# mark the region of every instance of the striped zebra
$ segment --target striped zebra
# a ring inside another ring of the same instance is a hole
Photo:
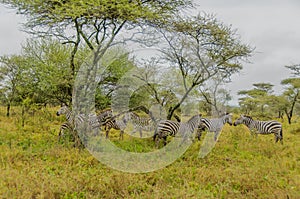
[[[59,143],[61,139],[64,135],[65,137],[65,132],[68,131],[71,133],[72,133],[71,136],[72,134],[72,139],[74,142],[74,138],[72,131],[73,133],[73,129],[72,126],[68,123],[70,122],[63,122],[65,123],[61,124],[58,136],[58,141]]]
[[[62,124],[60,128],[59,139],[64,134],[62,134],[64,130],[68,129],[71,130],[73,135],[75,135],[75,131],[84,124],[85,121],[87,121],[93,132],[93,136],[97,134],[100,127],[100,123],[98,119],[99,119],[97,115],[92,113],[87,116],[87,117],[83,114],[79,114],[75,116],[72,110],[71,110],[65,105],[64,105],[57,111],[56,116],[65,115],[67,122]]]
[[[201,138],[202,132],[206,130],[209,132],[214,132],[214,140],[217,141],[219,135],[224,125],[227,123],[230,125],[232,125],[232,114],[228,113],[225,113],[224,115],[219,118],[207,119],[209,118],[201,118],[201,121],[199,126],[197,130],[197,137],[199,141]]]
[[[137,131],[139,131],[140,135],[141,139],[142,137],[142,131],[152,131],[154,128],[154,124],[151,118],[149,117],[141,117],[137,114],[133,112],[130,112],[125,114],[125,119],[132,122],[134,128],[131,134],[133,134]]]
[[[156,146],[158,146],[159,140],[159,139],[163,139],[164,141],[164,145],[166,145],[166,142],[167,136],[175,136],[179,131],[184,137],[189,133],[193,133],[195,129],[199,126],[201,118],[201,114],[199,114],[192,116],[186,123],[174,121],[168,120],[164,120],[159,122],[155,131],[153,138],[154,141],[156,141]]]
[[[112,110],[110,109],[106,109],[108,110],[105,110],[99,113],[97,117],[98,117],[98,121],[101,125],[103,124],[109,119],[113,116]]]
[[[246,125],[251,132],[253,135],[253,133],[257,135],[258,134],[262,134],[267,135],[265,134],[270,134],[274,133],[275,137],[275,142],[281,141],[279,142],[283,143],[283,138],[282,125],[280,122],[276,121],[263,121],[255,120],[250,116],[242,115],[234,122],[234,126],[241,124],[242,124]]]
[[[106,138],[110,137],[109,136],[109,132],[111,129],[120,130],[120,139],[124,140],[123,139],[123,137],[124,131],[127,125],[127,121],[124,115],[123,118],[120,120],[115,118],[111,118],[106,121],[103,125],[104,125],[106,134]]]

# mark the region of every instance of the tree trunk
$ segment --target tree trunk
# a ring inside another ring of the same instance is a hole
[[[24,105],[22,106],[21,119],[22,127],[26,126],[25,125],[25,106]]]
[[[11,104],[9,102],[7,105],[7,111],[6,116],[9,117],[10,116],[10,112]]]
[[[292,116],[292,111],[288,111],[286,108],[285,113],[288,119],[288,123],[291,124]]]
[[[294,108],[298,98],[299,92],[297,92],[297,93],[294,97],[290,110],[291,111],[285,110],[285,111],[288,118],[288,123],[291,124],[291,122],[293,114]]]

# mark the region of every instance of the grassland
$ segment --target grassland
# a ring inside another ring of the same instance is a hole
[[[21,120],[18,108],[13,107],[11,117],[6,117],[4,108],[0,106],[0,198],[7,198],[300,198],[300,120],[296,121],[290,126],[283,120],[284,132],[284,144],[275,144],[273,135],[265,136],[251,137],[247,129],[242,126],[236,127],[225,126],[217,144],[208,156],[202,159],[197,157],[202,140],[193,143],[183,156],[167,167],[151,173],[138,174],[126,173],[114,170],[102,164],[84,149],[76,149],[72,147],[72,143],[57,143],[57,137],[59,125],[63,120],[55,116],[55,109],[44,109],[27,115],[25,119],[25,126],[21,127]],[[138,149],[142,151],[156,150],[153,143],[150,139],[143,140],[130,138],[126,136],[124,141],[117,141],[117,131],[113,137],[117,145],[132,151]]]

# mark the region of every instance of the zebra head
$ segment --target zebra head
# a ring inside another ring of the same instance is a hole
[[[195,115],[188,120],[187,123],[192,124],[194,124],[198,126],[200,125],[201,121],[202,114],[199,114]]]
[[[59,116],[67,113],[70,112],[69,108],[65,105],[63,105],[56,113],[57,116]]]
[[[230,113],[225,113],[224,117],[223,115],[224,124],[227,123],[230,125],[232,125],[232,114]]]
[[[246,124],[251,123],[249,122],[253,120],[252,117],[244,115],[240,115],[240,117],[234,122],[234,126],[236,126],[240,124]]]
[[[109,109],[102,111],[97,117],[99,122],[102,123],[104,123],[108,120],[113,116],[112,110],[110,109]]]

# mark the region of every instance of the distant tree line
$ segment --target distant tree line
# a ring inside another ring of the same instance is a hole
[[[242,90],[237,93],[240,95],[239,102],[241,109],[244,113],[264,117],[274,117],[276,116],[282,119],[285,114],[290,125],[295,113],[299,114],[300,112],[300,65],[291,65],[289,66],[284,66],[291,71],[291,77],[286,79],[282,79],[281,83],[284,88],[283,94],[274,94],[273,85],[269,83],[257,83],[253,84],[254,89],[246,90]]]

